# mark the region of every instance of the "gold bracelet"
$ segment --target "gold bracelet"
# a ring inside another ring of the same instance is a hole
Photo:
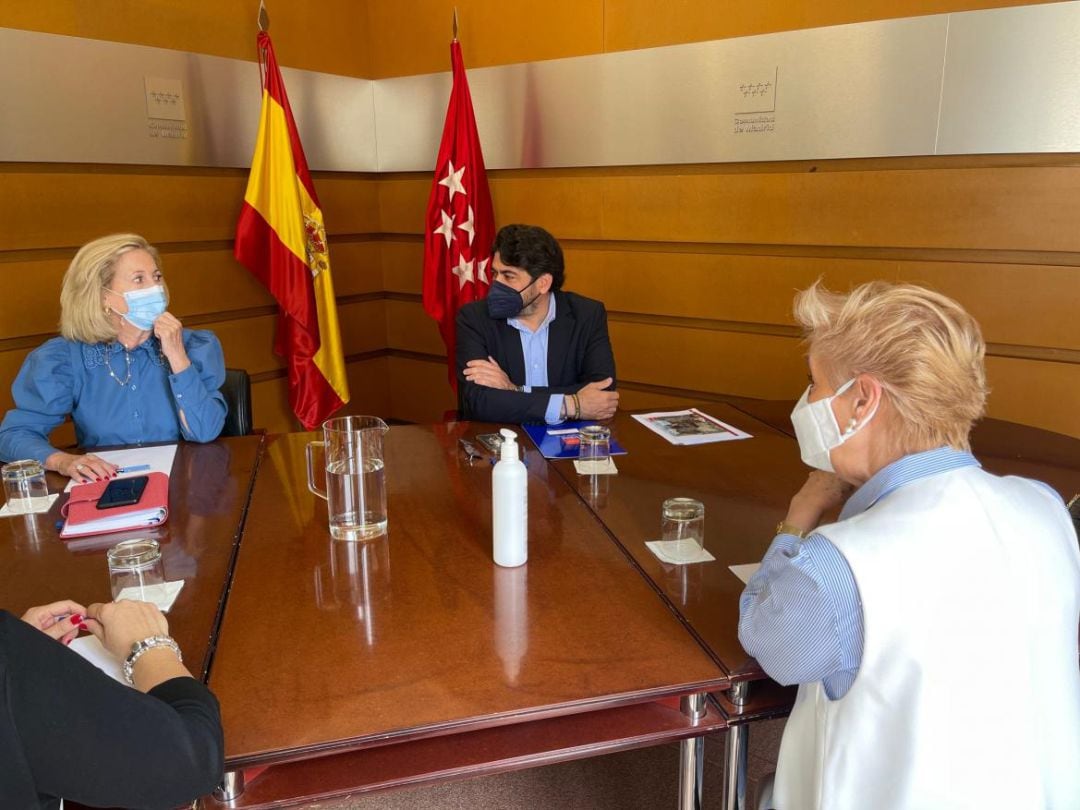
[[[805,539],[809,533],[809,532],[793,525],[783,520],[777,524],[775,532],[776,535],[785,534],[793,535],[801,539]]]

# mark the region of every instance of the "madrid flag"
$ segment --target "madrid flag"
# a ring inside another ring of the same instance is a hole
[[[494,238],[493,211],[471,98],[458,39],[451,42],[452,88],[441,143],[436,162],[434,180],[426,212],[423,284],[423,305],[428,314],[437,321],[448,355],[450,384],[456,389],[455,356],[455,316],[460,305],[485,297],[490,283],[491,250]]]
[[[237,228],[234,256],[270,290],[280,306],[274,351],[287,361],[291,408],[306,429],[313,429],[349,400],[325,230],[320,207],[268,33],[259,32],[258,41],[263,88],[260,124],[247,188]]]

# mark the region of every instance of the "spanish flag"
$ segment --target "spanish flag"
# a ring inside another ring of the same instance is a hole
[[[234,256],[268,288],[280,306],[274,351],[287,361],[291,408],[305,428],[312,430],[349,400],[325,228],[320,207],[268,33],[259,32],[258,43],[263,90],[259,129],[246,193],[237,228]]]

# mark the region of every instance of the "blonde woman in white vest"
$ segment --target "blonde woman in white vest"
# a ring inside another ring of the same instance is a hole
[[[771,677],[784,684],[800,684],[798,698],[784,731],[772,797],[761,805],[782,810],[995,810],[1063,810],[1080,807],[1080,672],[1077,641],[1080,618],[1080,561],[1076,533],[1060,496],[1038,481],[987,474],[969,452],[969,430],[985,409],[984,342],[976,321],[953,300],[917,286],[871,283],[839,296],[816,285],[796,296],[795,313],[807,336],[810,385],[791,414],[804,463],[817,469],[792,499],[786,519],[741,599],[740,640]],[[842,506],[838,521],[822,522]]]

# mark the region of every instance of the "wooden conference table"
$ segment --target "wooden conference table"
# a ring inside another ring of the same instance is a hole
[[[529,448],[529,561],[518,569],[501,569],[491,562],[491,468],[486,459],[469,463],[460,452],[458,438],[476,433],[476,425],[393,426],[386,437],[389,535],[360,544],[330,540],[325,504],[307,491],[304,446],[314,435],[271,436],[256,481],[209,682],[222,704],[228,774],[220,802],[227,807],[267,807],[281,801],[316,801],[398,786],[497,772],[673,740],[682,740],[680,807],[697,806],[698,738],[725,725],[705,695],[728,687],[728,678],[656,595],[558,473]]]
[[[794,692],[773,685],[737,643],[737,606],[742,584],[726,566],[759,561],[792,494],[807,476],[785,418],[792,404],[741,400],[697,405],[754,435],[754,439],[693,447],[673,447],[620,412],[612,430],[631,453],[618,458],[618,477],[578,477],[569,462],[546,463],[530,446],[530,562],[522,569],[498,569],[490,560],[490,467],[486,460],[468,463],[456,443],[492,427],[467,423],[391,429],[387,437],[390,535],[364,544],[330,542],[324,504],[307,492],[303,448],[310,435],[224,439],[209,445],[180,444],[172,476],[170,521],[151,533],[162,543],[167,577],[186,579],[169,623],[194,671],[209,680],[222,702],[231,779],[225,789],[245,791],[223,807],[264,807],[282,800],[311,800],[508,770],[673,740],[682,740],[680,807],[694,807],[700,735],[729,726],[724,807],[745,807],[746,742],[750,720],[785,714]],[[118,534],[84,548],[70,548],[56,537],[57,504],[48,515],[0,519],[0,587],[11,610],[68,597],[87,603],[109,598],[105,553]],[[973,434],[976,452],[989,470],[1043,479],[1067,497],[1080,490],[1080,440],[988,419]],[[705,565],[665,566],[643,544],[658,535],[660,502],[676,494],[697,497],[706,504],[706,547],[718,560]],[[719,698],[715,707],[699,700],[705,690]]]
[[[795,402],[734,399],[730,403],[704,402],[688,404],[752,434],[752,439],[693,446],[673,446],[635,421],[629,413],[617,413],[611,432],[629,452],[616,458],[617,476],[578,476],[570,460],[551,464],[592,510],[631,560],[709,652],[732,684],[729,689],[714,695],[728,724],[723,806],[728,810],[745,808],[748,733],[752,721],[786,715],[796,692],[773,683],[738,643],[738,601],[744,585],[727,566],[759,562],[773,539],[775,526],[785,516],[791,496],[800,488],[810,471],[801,463],[789,416]],[[1033,477],[1052,485],[1067,500],[1080,490],[1080,439],[988,418],[977,425],[972,435],[973,449],[985,468],[993,473]],[[705,547],[717,561],[680,567],[663,563],[645,547],[645,541],[659,537],[661,502],[675,496],[693,497],[705,503]]]
[[[186,582],[169,614],[170,631],[183,650],[186,664],[195,675],[205,677],[209,669],[238,542],[263,439],[260,435],[221,439],[209,445],[179,443],[170,480],[170,512],[168,522],[151,530],[97,536],[68,544],[58,538],[59,509],[66,496],[62,495],[46,514],[16,516],[0,520],[0,590],[5,608],[14,611],[67,598],[86,604],[111,600],[106,552],[114,543],[132,536],[155,538],[161,545],[165,578]],[[61,492],[68,479],[48,473],[50,492]]]

